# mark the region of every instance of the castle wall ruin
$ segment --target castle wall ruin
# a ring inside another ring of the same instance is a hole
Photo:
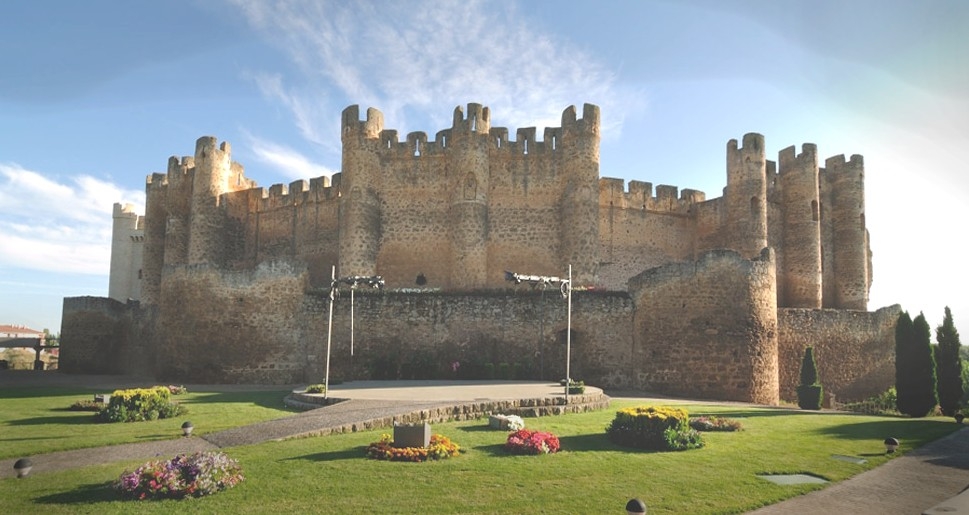
[[[380,111],[350,106],[342,114],[343,169],[333,176],[259,188],[231,158],[231,147],[209,136],[198,139],[194,156],[170,157],[167,172],[146,178],[146,214],[140,218],[127,207],[115,206],[111,297],[127,305],[66,298],[63,327],[63,369],[78,372],[90,369],[92,357],[112,348],[118,357],[103,367],[114,370],[147,369],[157,377],[190,381],[295,383],[321,380],[329,276],[382,275],[389,291],[358,293],[356,349],[335,352],[331,369],[345,379],[397,373],[418,355],[434,368],[459,360],[482,363],[512,357],[532,378],[555,379],[564,374],[565,315],[557,292],[509,292],[504,271],[561,277],[570,264],[574,268],[573,375],[601,386],[772,404],[789,397],[792,361],[809,343],[826,353],[846,352],[852,359],[819,365],[836,393],[850,397],[887,387],[884,367],[892,358],[891,317],[865,311],[872,275],[865,214],[862,156],[829,158],[820,168],[815,145],[784,148],[776,162],[766,158],[764,136],[752,133],[727,143],[727,184],[722,197],[710,199],[701,191],[599,176],[599,108],[565,109],[560,127],[546,128],[540,140],[534,128],[519,128],[512,140],[507,129],[492,126],[489,108],[470,104],[455,109],[452,127],[429,137],[421,131],[401,137],[384,126]],[[334,314],[334,333],[344,343],[350,326],[342,298]]]

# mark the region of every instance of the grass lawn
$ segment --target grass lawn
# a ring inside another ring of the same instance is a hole
[[[561,453],[541,456],[513,456],[502,450],[507,432],[488,429],[486,419],[433,425],[433,430],[460,444],[464,453],[449,460],[421,463],[372,461],[364,458],[364,446],[380,438],[381,431],[299,439],[226,449],[227,454],[241,462],[246,478],[239,486],[206,498],[177,501],[121,501],[111,485],[126,468],[133,469],[143,461],[100,466],[0,481],[0,513],[334,513],[622,513],[626,500],[637,496],[647,502],[650,513],[740,513],[815,489],[817,485],[779,486],[755,477],[763,473],[808,473],[837,482],[887,461],[882,440],[890,435],[901,439],[901,453],[949,434],[959,427],[947,418],[916,419],[734,407],[684,405],[691,415],[716,414],[742,420],[744,431],[731,433],[704,433],[704,449],[671,453],[637,451],[617,446],[606,440],[604,430],[618,408],[642,403],[616,400],[608,411],[525,419],[528,428],[550,431],[561,437]],[[832,459],[835,454],[861,457],[869,461],[862,465]],[[106,426],[110,427],[161,425],[163,421]],[[81,424],[62,424],[55,420],[53,426],[72,431]],[[12,421],[4,413],[4,439]],[[149,434],[166,432],[160,428],[145,430]],[[206,412],[201,398],[197,413]]]
[[[85,411],[71,411],[67,408],[77,400],[92,400],[95,393],[112,393],[104,390],[83,390],[63,388],[8,388],[0,392],[0,459],[15,458],[42,453],[136,442],[171,439],[181,435],[181,423],[190,419],[202,434],[291,415],[293,411],[284,406],[282,400],[288,391],[260,391],[221,393],[207,392],[192,392],[171,397],[188,408],[188,413],[178,418],[136,423],[97,423],[93,421],[94,413]]]

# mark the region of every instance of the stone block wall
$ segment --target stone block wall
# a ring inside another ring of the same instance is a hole
[[[837,401],[856,401],[882,393],[894,383],[894,331],[902,307],[894,305],[873,312],[823,309],[779,309],[778,314],[778,337],[780,349],[780,397],[787,401],[796,401],[796,387],[800,379],[800,369],[805,347],[813,346],[820,379],[826,393],[834,394]]]

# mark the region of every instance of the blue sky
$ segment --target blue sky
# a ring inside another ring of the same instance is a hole
[[[821,159],[839,154],[866,156],[866,217],[875,257],[870,309],[897,303],[914,314],[923,310],[933,327],[941,322],[944,305],[952,307],[957,326],[969,316],[969,281],[964,267],[969,200],[969,1],[649,1],[571,2],[539,0],[521,2],[209,1],[171,0],[167,2],[12,0],[0,3],[0,322],[59,332],[63,296],[107,296],[112,204],[127,201],[143,208],[145,175],[165,171],[168,156],[193,154],[195,139],[208,134],[232,144],[233,156],[261,186],[327,175],[340,167],[340,111],[351,103],[382,110],[386,128],[433,133],[450,126],[453,107],[475,101],[491,107],[493,127],[558,126],[564,108],[588,102],[602,107],[601,175],[699,189],[712,199],[723,194],[726,141],[752,131],[765,134],[770,160],[785,146],[816,143]]]

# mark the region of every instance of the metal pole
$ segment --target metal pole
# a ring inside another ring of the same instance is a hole
[[[571,319],[572,297],[572,265],[569,263],[568,272],[567,295],[567,344],[566,367],[566,376],[565,399],[567,405],[569,402],[569,389],[571,384],[570,365],[571,341]]]
[[[326,399],[329,393],[328,384],[330,365],[330,358],[332,331],[334,301],[336,289],[335,266],[334,264],[331,271],[331,288],[329,298],[330,298],[328,327],[325,371],[324,388],[324,399]]]
[[[353,290],[357,290],[357,286],[355,282],[352,287],[350,285],[350,355],[353,356]]]

